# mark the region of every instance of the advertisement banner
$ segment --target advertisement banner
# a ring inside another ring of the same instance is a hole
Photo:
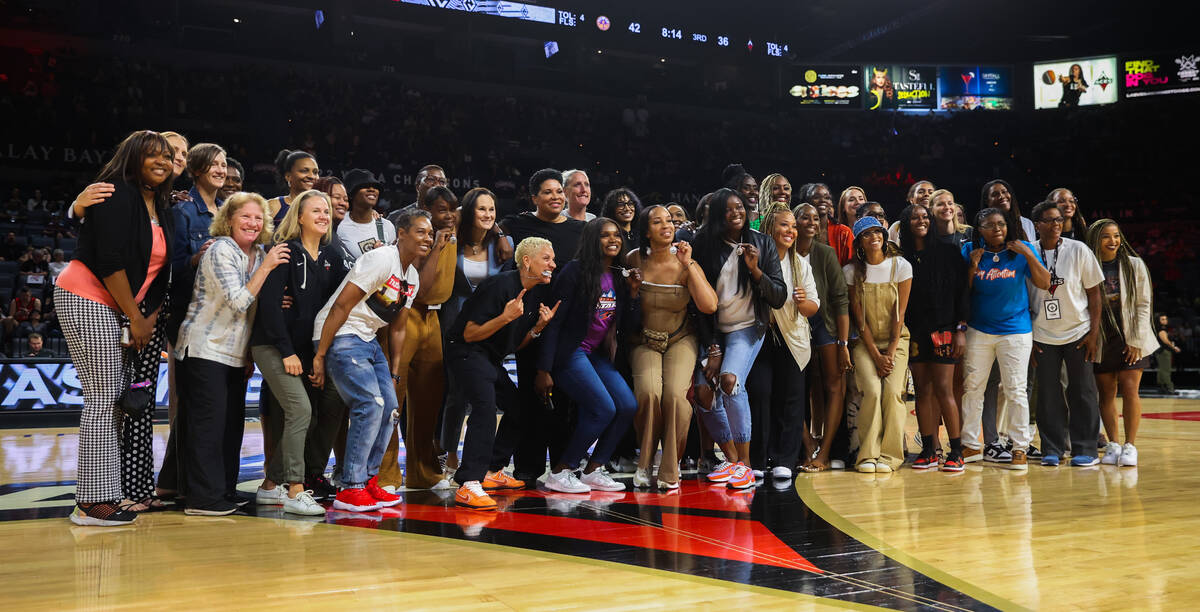
[[[801,106],[812,106],[861,109],[863,104],[861,68],[857,66],[811,66],[802,68],[796,72],[799,76],[798,82],[791,86],[788,93],[799,101]]]
[[[73,363],[68,360],[25,361],[0,361],[0,411],[81,411],[83,406],[82,390]],[[157,406],[166,406],[168,402],[168,391],[167,364],[163,361],[159,368],[156,402]],[[246,404],[252,406],[258,405],[262,381],[257,367],[247,385]]]
[[[1118,81],[1117,61],[1115,56],[1095,58],[1064,60],[1034,64],[1033,70],[1035,109],[1066,108],[1113,103],[1117,101]]]
[[[928,66],[871,65],[866,67],[864,75],[865,95],[865,107],[869,110],[931,110],[937,107],[937,69]]]
[[[1200,53],[1176,53],[1175,54],[1148,56],[1136,56],[1124,58],[1122,63],[1125,98],[1131,98],[1161,95],[1200,94],[1200,70],[1197,66],[1200,61]]]
[[[1008,110],[1012,108],[1012,68],[1005,66],[939,66],[938,71],[938,108],[942,110],[972,110],[978,108],[993,110]]]

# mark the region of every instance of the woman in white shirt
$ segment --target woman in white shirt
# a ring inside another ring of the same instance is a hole
[[[910,336],[904,322],[912,280],[912,267],[895,246],[887,242],[885,227],[874,217],[866,216],[855,222],[854,260],[843,268],[847,282],[852,320],[859,334],[852,351],[857,386],[863,394],[857,420],[860,439],[857,467],[858,472],[892,472],[904,462],[903,439],[907,410],[903,399]]]
[[[193,295],[180,330],[174,356],[177,360],[180,406],[176,424],[183,432],[180,454],[188,515],[226,515],[238,510],[235,491],[244,423],[245,372],[247,349],[258,294],[271,270],[290,259],[287,244],[278,244],[268,252],[261,247],[270,240],[272,226],[265,200],[256,193],[237,193],[218,210],[210,232],[214,240],[201,259],[196,276]]]
[[[780,307],[771,309],[771,321],[764,342],[747,379],[747,389],[750,401],[752,430],[750,452],[753,465],[772,466],[770,476],[783,479],[791,478],[793,467],[800,464],[801,445],[805,423],[804,412],[806,404],[805,370],[811,358],[811,331],[808,318],[815,315],[820,307],[816,283],[810,264],[798,254],[795,245],[798,233],[795,217],[783,202],[772,200],[762,218],[761,231],[774,241],[779,257],[782,274],[790,298]]]

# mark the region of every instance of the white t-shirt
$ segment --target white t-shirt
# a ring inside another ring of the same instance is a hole
[[[903,257],[897,256],[884,259],[883,263],[875,265],[871,264],[866,265],[865,283],[888,283],[894,281],[898,283],[913,278],[912,265]],[[855,263],[850,263],[843,267],[846,284],[854,285]],[[895,272],[893,278],[893,260],[895,264]]]
[[[355,222],[347,215],[339,225],[337,229],[337,235],[349,253],[356,259],[372,249],[379,238],[379,231],[375,220],[362,224]],[[395,244],[396,239],[396,231],[392,223],[386,219],[378,219],[382,224],[384,238],[383,242],[387,245]]]
[[[755,324],[755,315],[752,298],[752,290],[748,287],[743,291],[739,292],[738,278],[739,270],[738,263],[741,259],[735,247],[726,260],[719,275],[716,290],[718,298],[718,330],[724,333],[729,333],[750,327]]]
[[[1081,241],[1063,238],[1058,250],[1044,250],[1038,242],[1034,245],[1045,257],[1047,270],[1053,269],[1055,277],[1063,278],[1063,284],[1055,288],[1053,296],[1046,290],[1039,289],[1029,283],[1030,306],[1033,318],[1033,340],[1044,344],[1059,345],[1080,341],[1090,330],[1090,320],[1086,290],[1103,282],[1104,278],[1102,267],[1092,251]],[[1056,299],[1060,318],[1051,320],[1047,315],[1045,301],[1052,298]]]
[[[472,288],[477,287],[488,275],[488,261],[474,261],[464,257],[462,260],[463,266],[462,268],[464,276]]]
[[[367,343],[373,340],[377,331],[389,324],[402,309],[411,307],[419,286],[419,273],[411,263],[405,271],[402,266],[397,248],[391,247],[369,251],[358,258],[340,285],[317,315],[314,322],[313,340],[319,340],[326,319],[332,306],[348,283],[353,283],[367,294],[351,310],[346,321],[334,336],[354,334]]]

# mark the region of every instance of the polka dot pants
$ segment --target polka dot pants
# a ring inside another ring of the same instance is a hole
[[[151,404],[150,408],[137,418],[125,417],[121,445],[121,469],[123,494],[127,499],[142,500],[154,494],[153,418],[155,405]],[[127,366],[132,382],[151,380],[151,397],[157,398],[161,354],[166,345],[165,337],[167,305],[164,301],[150,341]],[[149,314],[143,303],[140,307],[144,315]]]

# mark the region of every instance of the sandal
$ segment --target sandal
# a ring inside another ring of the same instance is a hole
[[[818,473],[830,469],[831,466],[818,462],[815,458],[801,468],[808,473]]]
[[[149,505],[137,500],[124,499],[116,504],[117,509],[122,512],[139,513],[145,512],[149,510]]]
[[[159,512],[167,510],[167,506],[161,498],[155,494],[151,494],[138,502],[148,507],[144,512]]]

